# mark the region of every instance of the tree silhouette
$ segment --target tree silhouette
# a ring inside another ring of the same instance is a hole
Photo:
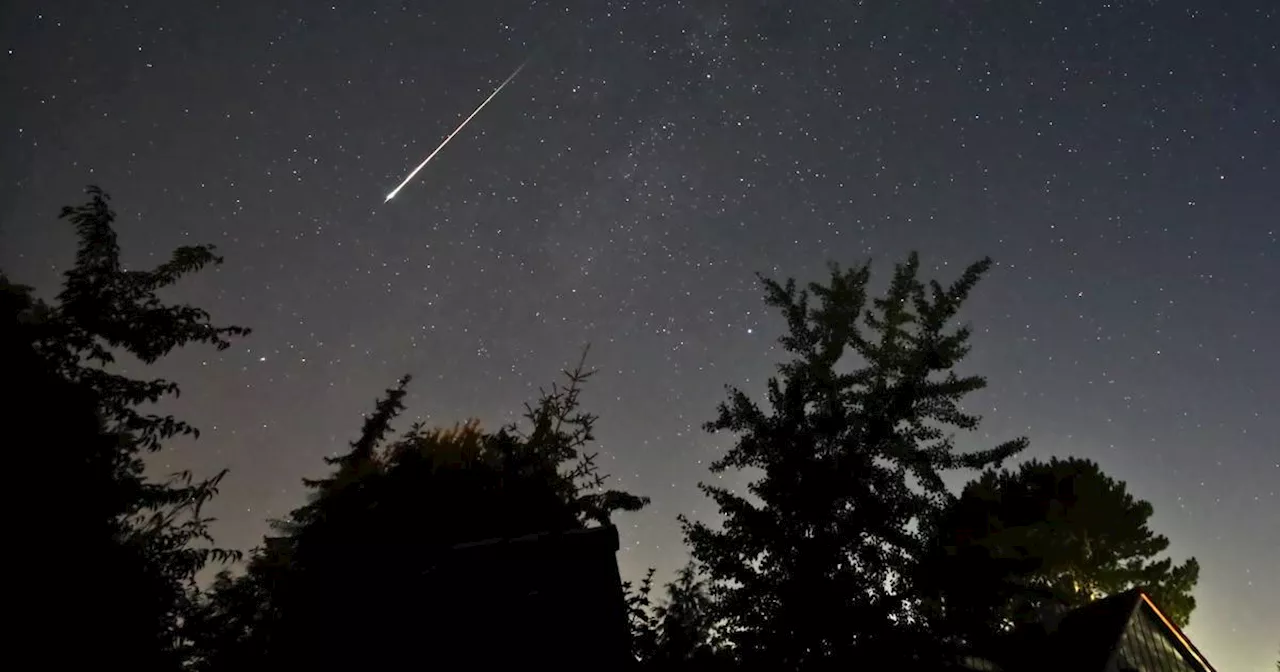
[[[763,669],[804,669],[851,662],[857,654],[877,660],[907,659],[918,643],[905,641],[915,621],[910,581],[912,565],[920,556],[924,541],[915,526],[950,499],[942,480],[943,471],[991,467],[1024,448],[1024,438],[974,453],[957,454],[947,428],[973,430],[980,419],[961,410],[958,403],[968,393],[985,387],[983,377],[958,375],[952,370],[968,352],[969,328],[948,326],[989,264],[987,259],[972,265],[949,287],[917,280],[919,260],[914,253],[896,269],[886,294],[867,305],[868,264],[847,271],[833,265],[827,284],[813,283],[803,292],[792,279],[783,284],[762,278],[767,302],[785,317],[789,332],[778,341],[792,358],[778,366],[779,375],[767,381],[768,412],[735,387],[707,429],[735,433],[738,442],[710,467],[714,473],[746,468],[759,477],[749,484],[749,498],[719,486],[700,486],[717,504],[724,520],[719,530],[687,519],[682,521],[695,560],[707,570],[719,621],[740,658]]]
[[[656,658],[662,669],[693,669],[706,670],[718,665],[723,668],[728,659],[719,648],[714,636],[715,614],[704,580],[698,577],[694,563],[689,563],[677,572],[675,579],[666,586],[666,601],[654,608],[660,627],[656,650]]]
[[[969,484],[936,528],[929,561],[922,565],[922,581],[947,615],[948,630],[995,633],[1011,625],[1039,621],[1051,605],[1072,608],[1137,586],[1145,589],[1176,624],[1185,627],[1196,604],[1192,594],[1200,569],[1194,557],[1175,567],[1170,559],[1156,559],[1170,544],[1166,537],[1152,533],[1148,526],[1153,506],[1130,495],[1124,482],[1109,477],[1091,460],[1054,458],[1046,462],[1031,460],[1015,470],[989,471]]]
[[[526,408],[525,423],[485,433],[475,421],[446,430],[416,426],[388,443],[392,422],[403,408],[407,376],[378,401],[348,453],[325,461],[335,469],[327,478],[305,481],[311,491],[309,502],[275,525],[278,535],[267,539],[242,577],[221,576],[197,619],[208,634],[198,645],[202,669],[238,669],[248,666],[280,665],[334,669],[355,664],[395,663],[404,643],[422,641],[422,656],[437,663],[467,654],[458,641],[432,641],[431,632],[453,632],[460,605],[440,596],[457,592],[447,576],[436,576],[451,548],[464,543],[577,530],[608,521],[614,512],[639,510],[648,500],[621,491],[607,490],[590,452],[595,416],[580,410],[582,386],[590,375],[582,363],[567,373],[567,385],[554,385]],[[342,632],[343,641],[371,643],[336,651],[330,646],[334,630]]]
[[[663,670],[703,670],[730,669],[734,661],[714,634],[716,614],[704,580],[699,577],[694,563],[688,563],[678,571],[674,579],[665,586],[665,600],[655,604],[650,597],[654,570],[650,570],[636,588],[626,585],[632,630],[633,653],[644,669]]]
[[[638,584],[628,581],[622,582],[630,635],[632,657],[643,666],[652,666],[657,656],[657,645],[659,634],[660,622],[654,611],[652,593],[655,568],[649,568],[644,577]]]
[[[11,388],[7,410],[21,421],[23,440],[49,447],[24,457],[31,469],[56,474],[58,495],[45,498],[47,508],[22,526],[45,558],[29,575],[44,591],[25,626],[53,633],[75,620],[79,645],[48,651],[46,661],[59,667],[89,660],[98,665],[127,663],[131,669],[177,669],[186,654],[184,626],[197,573],[209,562],[234,560],[237,553],[213,547],[202,507],[215,493],[223,473],[202,481],[185,471],[158,483],[145,475],[145,454],[159,450],[164,441],[178,435],[198,435],[195,428],[171,416],[144,412],[143,407],[179,392],[177,384],[163,379],[136,380],[111,369],[117,353],[125,353],[149,365],[184,344],[203,343],[225,350],[231,338],[248,334],[247,328],[214,326],[207,312],[189,305],[166,304],[156,294],[189,274],[221,261],[210,246],[181,247],[155,270],[128,270],[122,265],[107,193],[90,186],[88,203],[63,209],[61,217],[73,223],[79,241],[75,261],[52,305],[35,298],[30,289],[0,276],[5,324],[3,349]]]

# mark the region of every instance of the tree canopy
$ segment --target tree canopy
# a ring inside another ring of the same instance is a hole
[[[186,471],[158,481],[147,475],[147,455],[198,429],[152,406],[180,391],[171,380],[128,377],[114,363],[122,354],[148,365],[189,344],[227,348],[248,329],[214,324],[205,310],[158,297],[184,277],[221,262],[212,246],[181,247],[154,270],[131,270],[122,262],[107,194],[90,186],[87,203],[62,210],[79,239],[74,263],[50,304],[0,273],[0,351],[17,393],[5,404],[18,438],[17,473],[56,473],[56,485],[26,497],[48,500],[50,516],[17,516],[16,526],[45,553],[31,575],[45,591],[38,602],[22,605],[23,628],[62,633],[69,618],[81,643],[45,654],[54,666],[122,665],[138,670],[343,669],[399,666],[407,650],[442,668],[466,661],[477,645],[502,647],[505,633],[522,626],[570,640],[543,606],[512,616],[490,602],[503,591],[535,595],[529,584],[501,575],[503,564],[459,569],[478,556],[454,552],[532,535],[591,536],[618,513],[640,510],[648,499],[608,487],[591,451],[597,417],[583,410],[585,357],[524,408],[523,420],[488,430],[473,420],[441,429],[418,424],[396,433],[411,379],[406,375],[377,399],[347,451],[324,460],[329,472],[304,481],[309,497],[273,528],[237,574],[225,570],[205,589],[195,579],[211,563],[240,560],[242,554],[215,545],[204,510],[226,472],[201,479]],[[967,394],[985,388],[985,378],[956,372],[969,350],[970,329],[955,320],[991,261],[972,263],[949,285],[919,279],[920,261],[914,253],[896,266],[885,291],[872,298],[870,265],[831,268],[824,282],[762,281],[766,302],[785,318],[784,353],[760,400],[733,386],[707,429],[734,439],[711,472],[741,471],[751,479],[744,493],[716,485],[699,486],[718,505],[720,523],[680,519],[692,558],[655,599],[652,570],[637,586],[619,585],[612,535],[598,579],[610,585],[591,609],[630,608],[631,652],[644,670],[825,669],[876,659],[907,668],[937,669],[939,660],[1042,617],[1048,607],[1076,605],[1141,586],[1180,627],[1192,617],[1199,564],[1164,557],[1170,541],[1148,527],[1154,509],[1090,460],[1056,458],[1000,468],[1028,444],[1022,437],[972,452],[958,451],[956,433],[977,430],[981,419],[962,407]],[[956,496],[943,484],[946,473],[968,470],[983,472]],[[459,642],[463,631],[488,637]]]
[[[691,562],[678,570],[673,580],[666,584],[664,598],[660,601],[653,601],[652,594],[654,570],[650,570],[638,586],[625,584],[628,603],[634,657],[641,663],[641,669],[662,670],[693,670],[706,671],[734,669],[734,658],[716,634],[716,611],[704,578],[700,576],[696,565]]]
[[[1130,494],[1125,483],[1106,475],[1095,461],[1074,458],[1026,461],[1015,470],[988,471],[966,486],[957,501],[942,516],[922,578],[948,616],[950,627],[998,631],[1012,625],[1037,621],[1051,604],[1071,608],[1136,587],[1145,589],[1176,624],[1186,627],[1196,603],[1192,594],[1200,569],[1194,557],[1176,566],[1171,559],[1158,557],[1169,547],[1169,540],[1148,528],[1154,507]]]
[[[584,452],[592,440],[595,416],[580,410],[582,385],[591,374],[580,364],[526,409],[525,422],[485,433],[475,421],[448,429],[427,429],[418,424],[390,442],[391,423],[403,408],[407,376],[378,401],[348,453],[325,461],[335,469],[329,477],[305,482],[311,490],[310,501],[276,524],[277,532],[254,557],[245,576],[222,575],[199,617],[209,635],[202,645],[201,664],[207,669],[229,669],[270,663],[339,666],[343,655],[355,655],[348,663],[371,662],[371,651],[334,652],[323,645],[333,627],[360,642],[389,637],[390,632],[429,631],[439,605],[426,604],[421,587],[431,583],[430,570],[450,547],[463,543],[574,529],[607,522],[615,511],[638,511],[648,500],[621,491],[606,490],[591,453]],[[388,615],[414,612],[417,620],[403,624]],[[370,614],[385,614],[388,618],[365,618]]]
[[[710,468],[715,472],[750,469],[757,475],[743,496],[720,486],[702,485],[724,518],[719,529],[686,518],[684,526],[694,559],[707,571],[721,624],[737,655],[758,665],[780,669],[804,669],[853,660],[853,655],[904,657],[915,619],[909,569],[924,549],[918,523],[950,501],[941,476],[947,471],[991,467],[1023,449],[1027,441],[1018,438],[978,452],[958,453],[951,430],[974,430],[980,421],[959,406],[966,394],[984,388],[985,379],[953,371],[969,350],[970,328],[951,325],[966,298],[990,265],[989,259],[972,264],[949,286],[918,279],[919,258],[914,254],[896,267],[885,295],[868,301],[869,264],[846,270],[833,265],[828,280],[799,290],[795,281],[762,280],[767,302],[784,316],[789,331],[778,340],[791,358],[778,366],[779,375],[768,380],[765,411],[748,393],[733,387],[708,430],[734,433],[738,441]]]
[[[129,270],[122,264],[107,193],[90,186],[87,203],[63,209],[61,216],[75,227],[78,243],[74,265],[65,273],[62,288],[52,303],[41,302],[29,289],[0,276],[0,293],[3,297],[6,373],[21,383],[6,402],[24,440],[44,448],[26,454],[32,468],[56,474],[60,497],[46,498],[52,518],[35,517],[22,523],[45,559],[33,568],[37,585],[44,586],[39,605],[30,605],[28,625],[49,632],[61,631],[72,603],[82,645],[49,652],[46,660],[55,666],[78,666],[76,656],[89,656],[98,665],[126,664],[133,669],[176,669],[184,658],[187,639],[184,627],[198,573],[208,562],[233,560],[239,554],[213,546],[202,507],[216,492],[222,473],[201,481],[185,471],[160,482],[147,477],[145,457],[176,435],[198,435],[197,429],[173,417],[143,411],[144,406],[178,394],[178,384],[164,379],[135,379],[113,370],[114,358],[122,352],[148,364],[185,345],[200,343],[224,349],[247,328],[213,325],[207,312],[191,305],[165,303],[157,294],[190,274],[221,262],[210,245],[175,249],[169,261],[151,270]]]

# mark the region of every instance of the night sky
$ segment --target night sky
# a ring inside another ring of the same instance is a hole
[[[193,347],[150,371],[186,383],[176,409],[205,430],[201,439],[165,450],[157,467],[232,470],[215,508],[220,542],[246,549],[305,495],[299,478],[323,473],[322,456],[344,450],[376,396],[405,372],[415,376],[407,415],[446,425],[475,415],[491,427],[508,420],[588,344],[598,374],[588,391],[606,471],[654,505],[623,520],[622,571],[633,579],[653,565],[666,574],[685,560],[675,515],[710,509],[694,486],[729,440],[702,432],[728,382],[757,393],[780,356],[781,321],[764,309],[754,273],[818,280],[826,262],[874,260],[882,281],[895,260],[918,248],[927,273],[947,279],[984,254],[998,262],[963,314],[977,332],[966,370],[987,375],[991,386],[968,403],[987,420],[967,448],[1027,434],[1031,457],[1074,455],[1095,459],[1157,508],[1152,527],[1172,538],[1175,559],[1195,554],[1204,566],[1190,635],[1223,672],[1271,670],[1280,642],[1280,445],[1275,426],[1280,384],[1280,14],[1268,0],[1105,2],[445,2],[135,2],[4,2],[0,18],[0,266],[50,296],[73,255],[72,231],[53,217],[93,182],[114,195],[127,262],[151,266],[179,244],[215,243],[228,261],[173,293],[255,333],[224,354]],[[382,198],[523,61],[526,68],[392,202]]]

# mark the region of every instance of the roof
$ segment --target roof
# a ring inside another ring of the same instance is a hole
[[[1087,672],[1110,670],[1166,669],[1178,672],[1216,672],[1185,634],[1162,612],[1149,595],[1139,589],[1132,589],[1094,602],[1066,613],[1055,621],[1046,622],[1040,627],[1024,628],[1012,634],[1001,648],[999,659],[1004,669],[1011,672],[1024,669]]]
[[[422,605],[420,627],[442,641],[448,641],[464,660],[453,661],[458,668],[499,669],[515,665],[560,669],[621,669],[627,664],[630,648],[625,599],[615,556],[620,544],[617,529],[611,525],[577,530],[556,531],[517,537],[492,539],[456,545],[437,558],[426,571],[415,601]],[[440,667],[452,669],[439,658]]]
[[[611,553],[616,552],[620,547],[619,537],[616,527],[608,525],[588,528],[544,532],[516,537],[496,538],[454,545],[450,550],[455,553],[470,554],[475,553],[520,551],[530,546],[561,549],[568,548],[590,548]]]
[[[1180,628],[1175,624],[1159,609],[1151,598],[1144,592],[1138,591],[1140,597],[1144,604],[1159,620],[1181,649],[1184,656],[1191,658],[1194,663],[1207,672],[1217,672]]]
[[[1051,635],[1056,641],[1055,648],[1068,667],[1085,670],[1104,670],[1137,604],[1139,591],[1133,590],[1104,598],[1071,611],[1064,615]]]

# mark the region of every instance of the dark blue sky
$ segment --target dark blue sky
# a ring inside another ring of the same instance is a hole
[[[136,2],[8,2],[0,10],[0,265],[49,294],[72,255],[70,231],[53,216],[92,182],[115,195],[124,249],[136,264],[152,264],[176,244],[215,242],[228,263],[183,286],[180,297],[202,303],[219,319],[254,327],[252,338],[226,353],[187,351],[159,367],[187,385],[178,407],[205,430],[202,440],[164,452],[163,467],[232,468],[218,506],[221,540],[246,548],[304,496],[298,478],[322,471],[320,456],[342,450],[376,395],[404,372],[415,374],[409,413],[443,424],[474,415],[493,425],[506,420],[589,341],[598,375],[589,391],[608,471],[655,505],[624,521],[623,571],[634,578],[652,564],[667,572],[685,559],[674,516],[709,508],[694,487],[728,439],[702,433],[727,382],[759,391],[777,359],[781,322],[764,310],[752,273],[815,279],[827,262],[874,259],[881,272],[915,248],[929,271],[946,278],[985,254],[998,264],[963,314],[977,332],[967,369],[988,375],[991,387],[969,405],[988,419],[970,446],[1027,434],[1029,456],[1089,456],[1157,507],[1153,527],[1172,538],[1174,558],[1196,555],[1204,568],[1190,634],[1221,670],[1269,670],[1280,642],[1279,440],[1274,426],[1280,391],[1280,17],[1273,2],[492,2]],[[525,58],[528,67],[390,204],[381,199]]]

